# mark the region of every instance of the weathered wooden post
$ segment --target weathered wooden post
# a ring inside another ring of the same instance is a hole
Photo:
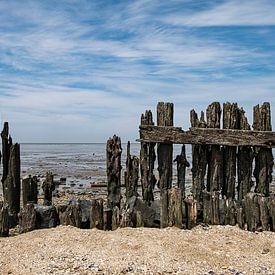
[[[169,222],[168,217],[168,191],[172,186],[172,173],[173,151],[173,145],[171,144],[160,143],[157,148],[158,158],[158,162],[159,180],[158,185],[160,189],[160,194],[161,198],[160,203],[161,203],[160,208],[160,227],[162,228],[167,227]],[[173,103],[168,103],[160,102],[157,106],[157,126],[173,126]]]
[[[237,165],[238,183],[237,187],[238,195],[238,200],[243,200],[246,195],[246,194],[250,192],[252,185],[252,173],[253,153],[252,148],[249,146],[239,146],[238,148],[237,159]],[[240,129],[245,130],[250,130],[250,126],[245,115],[245,111],[241,108],[239,110],[239,117]]]
[[[192,145],[192,193],[194,198],[197,202],[197,206],[198,214],[199,218],[202,214],[203,202],[203,191],[205,188],[205,178],[207,163],[207,146],[205,145]],[[205,113],[201,112],[201,116],[199,121],[197,113],[193,110],[191,110],[190,115],[190,117],[191,127],[200,128],[206,128],[206,123],[204,118],[204,114]]]
[[[23,206],[24,206],[28,203],[32,203],[37,204],[37,196],[38,192],[37,187],[37,183],[38,181],[36,176],[32,177],[30,174],[27,178],[22,179],[22,192]]]
[[[4,202],[0,202],[0,237],[8,237],[9,235],[9,214],[8,205],[3,203]]]
[[[43,183],[42,186],[42,187],[44,194],[44,205],[50,206],[52,203],[52,193],[55,189],[55,186],[53,178],[53,174],[51,172],[47,172],[46,174],[46,178]]]
[[[149,143],[145,142],[141,142],[140,159],[141,182],[142,188],[142,192],[143,200],[147,202],[148,202],[149,205],[151,201],[154,201],[154,197],[153,192],[156,182],[156,179],[154,173],[154,163],[156,159],[155,148],[155,143],[151,142]],[[141,126],[144,125],[154,125],[152,113],[150,110],[146,110],[145,114],[141,114]]]
[[[17,223],[17,214],[19,213],[20,209],[20,190],[21,185],[20,178],[20,145],[17,143],[10,147],[10,153],[9,160],[8,173],[7,178],[6,178],[4,183],[5,187],[5,191],[6,201],[8,205],[9,211],[10,216],[14,216],[14,222]]]
[[[107,184],[108,194],[107,203],[108,207],[112,209],[112,208],[116,206],[120,207],[121,191],[121,152],[122,154],[121,142],[120,138],[114,134],[113,138],[109,138],[107,142],[106,148],[106,152],[107,156],[106,155],[107,165]]]
[[[179,189],[180,189],[182,193],[182,197],[185,198],[185,181],[186,167],[189,167],[190,165],[191,164],[187,161],[185,149],[185,145],[182,145],[181,151],[180,155],[177,155],[174,161],[175,162],[177,163],[177,185]]]
[[[139,174],[139,159],[135,156],[132,157],[130,154],[130,143],[128,140],[127,149],[127,155],[126,166],[125,177],[126,197],[128,199],[133,196],[137,196],[139,194],[137,193]]]
[[[181,223],[183,222],[182,207],[183,199],[182,194],[182,190],[178,188],[173,188],[175,187],[168,189],[168,225],[171,226],[175,226],[179,228],[182,228],[183,224]]]
[[[220,198],[220,192],[218,191],[214,191],[210,192],[206,191],[203,191],[203,222],[207,224],[210,224],[215,225],[220,224],[220,212],[219,214],[220,206],[219,200]]]
[[[208,148],[208,152],[207,161],[208,165],[207,184],[207,191],[211,192],[220,190],[223,180],[223,155],[221,149],[219,145],[209,145]],[[207,114],[207,128],[220,128],[221,109],[220,104],[219,102],[214,102],[208,106],[206,114]]]
[[[259,147],[254,148],[255,159],[255,163],[254,176],[256,180],[255,192],[263,194],[267,197],[269,194],[269,186],[272,181],[273,161],[274,161],[272,151],[272,149],[265,148]],[[254,130],[263,131],[272,131],[271,121],[271,117],[270,104],[266,102],[260,107],[259,105],[254,107],[253,111],[254,119],[253,126]]]
[[[9,127],[8,122],[4,122],[4,126],[2,132],[1,131],[2,145],[2,158],[3,168],[2,179],[3,191],[3,195],[4,199],[6,199],[5,188],[5,181],[7,177],[8,173],[9,163],[10,152],[10,148],[12,144],[12,141],[9,135]]]
[[[230,146],[224,146],[223,149],[224,163],[223,167],[224,173],[223,179],[222,194],[227,198],[235,198],[236,173],[236,147]],[[239,128],[238,119],[239,110],[236,102],[232,104],[228,102],[223,104],[223,129],[237,129]]]
[[[186,197],[184,201],[185,205],[186,219],[186,227],[187,229],[191,229],[196,226],[197,222],[197,202],[191,197]]]
[[[104,223],[103,218],[103,199],[93,199],[92,202],[90,213],[90,228],[96,228],[102,230],[103,230]]]
[[[244,200],[245,210],[245,217],[247,225],[247,230],[253,232],[257,230],[260,225],[260,211],[258,201],[258,197],[256,193],[249,193],[245,196]]]
[[[24,205],[19,214],[19,232],[21,233],[25,233],[36,229],[36,225],[37,219],[36,211],[34,205],[35,204],[29,203],[25,205]]]

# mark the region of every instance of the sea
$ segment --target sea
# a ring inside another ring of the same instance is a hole
[[[52,172],[57,180],[61,178],[66,178],[67,182],[90,186],[91,183],[107,182],[106,169],[106,143],[65,143],[61,144],[45,143],[24,143],[20,145],[21,155],[21,172],[22,176],[35,175],[41,178],[45,176],[46,172]],[[123,177],[126,164],[127,143],[122,143],[122,155],[121,159],[122,165],[122,175]],[[131,154],[139,157],[140,151],[140,143],[131,143]],[[174,158],[181,152],[181,145],[173,145],[173,152]],[[186,149],[187,158],[191,165],[191,146],[187,145]],[[173,165],[173,181],[176,181],[176,162]],[[189,168],[189,176],[191,181],[191,171]]]
[[[74,187],[74,189],[89,190],[91,184],[107,182],[106,169],[106,143],[60,143],[56,144],[50,143],[24,143],[20,145],[21,153],[21,173],[22,177],[30,175],[36,175],[39,179],[43,180],[47,172],[52,172],[56,181],[60,181],[60,178],[66,179],[67,186],[66,188]],[[124,182],[123,176],[125,169],[126,161],[127,143],[122,143],[122,182]],[[191,166],[186,170],[186,189],[191,191],[192,179]],[[139,156],[140,148],[140,143],[131,143],[131,155]],[[191,150],[191,145],[186,145],[186,151],[187,159],[191,165],[192,161]],[[174,158],[181,152],[181,145],[173,145],[173,152]],[[173,164],[173,184],[175,184],[177,180],[176,167],[175,161]],[[155,165],[155,174],[158,178],[157,162]],[[275,186],[275,179],[273,178],[272,186]],[[273,154],[275,157],[275,152],[273,149]]]

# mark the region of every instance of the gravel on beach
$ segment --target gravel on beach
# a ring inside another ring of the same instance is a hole
[[[121,228],[115,231],[102,231],[94,229],[80,229],[69,226],[59,226],[55,228],[38,230],[8,238],[0,238],[0,274],[110,274],[233,274],[237,275],[244,274],[275,274],[275,232],[260,232],[254,233],[242,230],[237,227],[227,226],[216,226],[204,227],[200,225],[191,230],[182,230],[175,228],[158,229],[150,228]]]

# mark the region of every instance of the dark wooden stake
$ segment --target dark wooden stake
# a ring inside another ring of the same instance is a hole
[[[256,182],[255,192],[263,194],[266,196],[269,196],[269,186],[272,181],[272,174],[274,161],[272,151],[272,149],[262,148],[256,147],[254,148],[255,160],[255,164],[254,175]],[[271,121],[271,117],[270,104],[266,102],[260,107],[259,105],[254,107],[254,121],[253,126],[254,130],[263,131],[272,131]]]
[[[9,162],[10,152],[10,148],[12,144],[12,141],[9,135],[9,127],[8,122],[4,122],[4,126],[2,132],[1,131],[2,145],[2,157],[3,169],[2,178],[3,192],[3,196],[7,201],[7,198],[5,192],[5,181],[8,175]]]
[[[173,144],[158,144],[157,148],[158,160],[158,167],[159,177],[158,186],[161,191],[160,195],[161,197],[160,204],[161,202],[160,221],[160,227],[162,228],[166,227],[169,223],[168,218],[168,194],[167,190],[172,187],[172,176],[173,154]],[[173,126],[173,104],[169,103],[159,102],[157,106],[157,126]]]
[[[107,142],[106,148],[106,152],[107,156],[106,155],[107,165],[107,185],[108,193],[107,204],[109,208],[112,208],[120,205],[121,193],[121,168],[122,170],[121,161],[121,155],[122,151],[121,144],[121,140],[118,136],[114,135],[113,138],[109,138]]]
[[[70,225],[79,228],[81,228],[82,218],[82,212],[81,207],[79,203],[74,203],[76,204],[72,204],[68,205],[66,210],[64,214],[64,225]]]
[[[37,183],[38,181],[36,176],[32,177],[30,174],[27,178],[22,179],[22,192],[23,206],[24,206],[28,203],[32,203],[37,204],[37,196],[38,192],[37,187]]]
[[[197,202],[192,198],[194,197],[186,197],[184,201],[185,205],[186,219],[186,227],[187,229],[191,229],[196,226],[197,222]]]
[[[0,202],[0,237],[8,237],[9,235],[9,214],[8,205],[3,203],[4,202]]]
[[[182,193],[182,197],[185,198],[185,181],[186,167],[189,167],[190,165],[190,164],[187,160],[186,156],[185,145],[182,145],[181,154],[176,156],[176,157],[174,161],[175,162],[177,163],[177,185],[179,189],[180,189]]]
[[[204,191],[203,192],[203,222],[207,224],[210,224],[215,225],[220,224],[220,193],[217,191],[210,192]]]
[[[253,151],[251,147],[249,146],[240,146],[239,148],[238,146],[237,161],[237,165],[238,183],[237,187],[238,195],[238,200],[242,200],[246,195],[246,194],[250,192],[252,185],[252,171],[253,155]],[[245,130],[250,130],[250,126],[245,115],[245,111],[241,108],[239,110],[240,129]]]
[[[251,192],[246,195],[244,199],[245,209],[245,217],[247,225],[247,230],[253,232],[257,230],[260,225],[260,211],[259,207],[257,194]]]
[[[171,226],[175,226],[179,228],[182,228],[183,224],[182,205],[183,199],[182,194],[182,190],[178,188],[170,188],[172,189],[168,189],[168,225]]]
[[[26,204],[21,210],[19,214],[19,231],[20,233],[24,233],[32,231],[36,229],[36,219],[37,219],[36,215],[36,211],[34,206],[31,202],[30,204]]]
[[[227,198],[235,198],[236,173],[236,147],[228,146],[224,146],[223,149],[224,164],[223,165],[224,174],[223,179],[222,194]],[[238,107],[236,103],[231,104],[231,103],[226,102],[228,103],[224,103],[223,108],[223,128],[226,129],[238,129],[239,126],[238,121]]]
[[[90,219],[90,228],[96,228],[102,230],[103,230],[104,225],[103,214],[103,199],[93,199],[91,202]]]
[[[126,163],[125,180],[126,194],[126,198],[128,199],[133,196],[138,196],[137,187],[138,189],[139,171],[139,159],[135,156],[132,157],[130,154],[130,143],[128,140],[127,149],[127,158]]]
[[[207,159],[208,166],[207,181],[207,191],[211,192],[220,190],[223,180],[223,155],[221,149],[219,145],[210,145],[208,146]],[[220,104],[218,102],[214,102],[208,106],[206,114],[207,116],[207,127],[210,128],[216,128],[216,129],[220,128],[221,110]]]
[[[44,194],[44,205],[46,205],[50,206],[52,203],[52,193],[55,189],[55,186],[53,178],[53,174],[51,172],[47,172],[46,174],[46,178],[42,185],[42,187]]]
[[[154,200],[154,197],[153,192],[156,182],[156,178],[154,174],[154,163],[156,159],[155,148],[155,143],[149,143],[141,142],[140,159],[141,182],[142,188],[142,192],[143,200],[149,203]],[[141,125],[154,125],[152,113],[149,109],[145,112],[146,113],[141,115]]]
[[[203,195],[202,193],[205,188],[205,179],[207,163],[207,146],[205,145],[192,145],[192,193],[194,198],[197,202],[197,206],[199,214],[199,218],[201,216],[203,204]],[[191,126],[193,127],[204,128],[206,127],[206,123],[204,118],[204,114],[205,113],[201,112],[201,117],[199,121],[197,113],[193,110],[191,110],[190,115]]]
[[[5,192],[8,205],[9,209],[9,214],[16,217],[20,210],[20,190],[21,185],[20,178],[20,145],[17,143],[10,147],[10,153],[8,170],[8,174],[4,184],[5,186]]]

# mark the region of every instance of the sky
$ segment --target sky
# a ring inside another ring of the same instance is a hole
[[[9,121],[11,134],[16,142],[104,142],[114,134],[121,136],[123,142],[134,141],[139,137],[138,130],[141,113],[150,108],[156,122],[156,106],[159,101],[174,102],[174,126],[189,128],[189,111],[194,108],[198,112],[206,109],[208,105],[214,101],[225,102],[236,102],[245,109],[251,124],[253,106],[268,100],[271,104],[274,129],[275,97],[275,2],[271,0],[232,0],[227,1],[211,0],[180,0],[163,1],[151,0],[130,1],[92,0],[23,0],[0,0],[0,117],[2,125],[4,121]]]

